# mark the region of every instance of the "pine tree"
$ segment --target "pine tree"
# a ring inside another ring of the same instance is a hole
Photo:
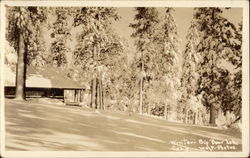
[[[182,76],[181,81],[184,92],[184,98],[187,99],[192,95],[194,96],[197,88],[197,83],[198,77],[197,70],[197,66],[199,62],[199,55],[197,52],[197,47],[201,39],[201,31],[200,33],[197,29],[197,24],[195,20],[194,19],[191,23],[191,25],[188,31],[186,48],[185,48],[183,55]]]
[[[157,40],[160,48],[161,48],[159,52],[161,52],[157,56],[158,59],[156,61],[158,65],[158,70],[154,71],[159,73],[155,75],[160,79],[156,82],[162,82],[159,87],[157,87],[158,90],[162,90],[160,91],[162,94],[166,94],[162,97],[165,98],[165,118],[167,118],[167,104],[171,105],[173,103],[177,103],[178,98],[180,93],[179,89],[180,85],[180,79],[179,79],[181,74],[180,59],[181,55],[179,49],[179,45],[180,41],[178,36],[177,27],[173,14],[174,10],[173,8],[166,8],[162,26],[159,33],[158,37],[161,37]],[[163,34],[162,32],[161,30],[163,30]]]
[[[46,14],[45,12],[46,8],[32,7],[10,7],[6,6],[7,15],[6,13],[7,23],[7,32],[6,36],[11,45],[17,50],[18,55],[16,71],[16,94],[15,98],[19,100],[25,100],[25,89],[26,69],[26,65],[30,63],[30,61],[37,55],[33,52],[39,52],[39,48],[42,48],[37,39],[40,32],[39,25],[46,20]]]
[[[103,76],[105,76],[105,69],[107,69],[108,65],[112,63],[112,57],[113,57],[122,50],[122,45],[119,38],[112,30],[111,23],[112,25],[112,20],[118,20],[118,15],[115,8],[95,7],[85,7],[83,8],[78,8],[75,13],[74,22],[74,26],[82,26],[82,33],[78,37],[78,44],[76,49],[74,53],[75,63],[77,64],[81,63],[82,68],[86,70],[91,73],[92,82],[91,87],[91,106],[95,108],[104,108],[102,98],[104,90],[103,89]]]
[[[201,56],[201,61],[199,65],[199,76],[198,85],[199,87],[197,92],[203,94],[204,103],[210,110],[210,124],[215,124],[216,112],[219,108],[224,105],[225,101],[225,96],[229,98],[228,89],[228,85],[231,79],[230,77],[231,71],[225,67],[229,67],[235,68],[235,64],[241,61],[239,54],[239,47],[240,43],[237,37],[237,32],[236,27],[225,18],[221,17],[222,10],[218,8],[197,8],[194,16],[198,23],[198,29],[202,32],[203,36],[200,43],[198,44],[197,51]],[[225,64],[229,64],[229,66],[225,66]]]
[[[199,113],[197,103],[194,102],[198,101],[198,99],[196,95],[196,92],[198,88],[198,82],[199,77],[197,65],[199,64],[200,60],[200,56],[197,52],[197,47],[199,43],[202,38],[202,33],[198,29],[197,19],[193,19],[191,23],[191,25],[188,31],[187,38],[186,36],[187,42],[186,47],[183,54],[182,75],[181,79],[182,89],[182,95],[181,102],[183,103],[184,107],[183,106],[186,115],[190,109],[194,109],[196,116]],[[187,121],[188,116],[185,116],[183,121],[188,122],[188,119]]]
[[[159,14],[155,7],[153,8],[138,7],[134,10],[137,12],[135,16],[136,23],[134,24],[130,24],[130,28],[131,27],[135,30],[132,36],[135,40],[135,44],[140,55],[140,57],[138,63],[137,63],[140,68],[140,92],[139,90],[140,95],[139,106],[139,111],[141,115],[143,111],[143,89],[145,89],[145,80],[149,81],[151,80],[153,75],[151,73],[155,63],[150,60],[152,60],[152,56],[155,55],[155,49],[156,47],[155,42],[155,38],[158,22],[159,24]]]

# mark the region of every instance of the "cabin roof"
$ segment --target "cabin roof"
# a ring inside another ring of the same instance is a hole
[[[28,66],[27,69],[26,87],[31,88],[52,88],[71,89],[85,89],[85,86],[80,84],[80,83],[69,78],[67,69],[63,68],[49,67],[44,67],[36,68],[32,66]],[[15,70],[11,69],[9,66],[5,65],[5,74],[4,79],[5,77],[5,81],[4,85],[10,87],[15,87],[15,83],[16,77]]]

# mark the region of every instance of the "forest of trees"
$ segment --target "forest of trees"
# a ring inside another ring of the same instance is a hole
[[[49,65],[72,70],[68,77],[75,78],[80,82],[87,82],[91,90],[91,102],[88,106],[98,109],[113,109],[159,117],[172,121],[193,124],[230,126],[237,121],[241,121],[242,100],[241,96],[242,80],[242,22],[236,26],[222,15],[223,9],[219,8],[194,8],[192,21],[187,33],[185,51],[181,51],[180,46],[181,40],[179,36],[174,15],[175,10],[171,8],[164,8],[164,12],[160,13],[156,8],[144,7],[135,8],[134,20],[127,24],[134,30],[131,36],[135,42],[136,50],[132,60],[128,59],[127,41],[119,36],[112,28],[112,23],[121,19],[116,8],[100,7],[7,7],[6,39],[12,49],[7,49],[5,62],[16,64],[16,88],[15,99],[25,100],[25,90],[26,68],[29,64],[39,67]],[[44,50],[46,40],[43,36],[44,30],[49,30],[53,41],[50,45],[50,53],[46,54]],[[72,50],[67,44],[69,40],[75,40],[77,44]],[[17,57],[15,63],[10,59],[14,52]],[[77,28],[77,34],[72,33]]]

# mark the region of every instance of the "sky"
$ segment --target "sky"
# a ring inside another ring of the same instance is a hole
[[[120,16],[120,20],[114,23],[114,28],[120,36],[126,39],[127,39],[131,52],[135,50],[134,42],[132,38],[130,37],[131,33],[132,35],[133,29],[128,26],[131,22],[133,23],[135,12],[134,8],[127,8],[123,7],[125,8],[119,8],[117,9],[118,13]],[[175,11],[174,11],[173,15],[176,21],[178,34],[181,40],[180,44],[180,48],[182,52],[185,48],[186,42],[186,37],[188,29],[190,26],[194,11],[193,8],[184,8],[178,7],[180,8],[174,8]],[[233,23],[237,26],[238,24],[242,19],[242,9],[240,8],[232,8],[228,10],[223,9],[223,16]],[[156,8],[158,9],[161,14],[163,9],[163,8]]]

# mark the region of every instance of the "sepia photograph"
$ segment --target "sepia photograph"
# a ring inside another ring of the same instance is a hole
[[[192,6],[183,3],[179,6],[164,2],[120,1],[86,3],[78,1],[25,1],[2,1],[1,6],[1,137],[1,155],[6,156],[18,157],[23,153],[28,157],[30,152],[42,153],[40,157],[52,155],[66,157],[76,156],[103,157],[121,156],[126,157],[164,157],[176,155],[184,157],[191,153],[202,154],[209,153],[222,157],[227,156],[249,156],[249,80],[249,50],[245,48],[249,44],[248,23],[249,15],[243,14],[249,11],[247,1],[240,1],[239,5],[233,6],[233,2],[216,6],[214,2],[212,6],[196,3]]]

